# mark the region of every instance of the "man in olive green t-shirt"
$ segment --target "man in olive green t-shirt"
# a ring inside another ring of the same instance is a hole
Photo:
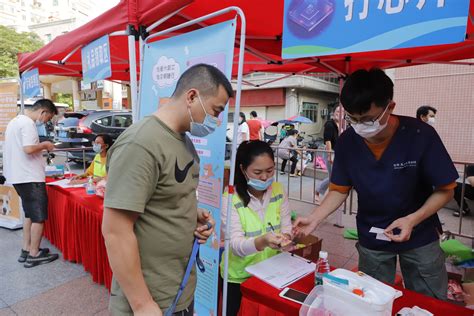
[[[199,177],[199,159],[190,138],[184,132],[190,132],[193,136],[203,137],[213,132],[218,123],[217,116],[223,111],[228,100],[234,93],[225,75],[213,66],[199,64],[190,68],[183,73],[169,102],[161,107],[154,113],[128,128],[117,140],[108,153],[108,178],[104,204],[104,212],[102,230],[113,275],[110,303],[110,310],[113,315],[161,315],[172,304],[184,275],[191,252],[195,236],[204,244],[214,229],[207,227],[206,222],[215,223],[208,213],[198,213],[196,193]],[[193,299],[196,279],[194,270],[175,309],[176,315],[193,315]]]

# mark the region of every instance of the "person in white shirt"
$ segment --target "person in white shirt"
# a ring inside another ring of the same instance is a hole
[[[9,122],[6,129],[3,151],[3,167],[7,184],[12,184],[20,197],[25,215],[23,226],[23,244],[19,260],[27,268],[54,261],[58,258],[58,254],[50,253],[48,248],[41,249],[40,245],[43,233],[44,222],[47,218],[47,209],[48,203],[45,182],[45,160],[42,155],[42,151],[52,151],[55,147],[50,141],[39,142],[37,126],[50,121],[58,112],[53,102],[47,99],[42,99],[35,102],[31,108],[26,109],[24,115],[20,114]]]
[[[244,113],[242,112],[240,112],[239,117],[239,123],[237,141],[237,145],[240,145],[242,142],[247,141],[249,140],[250,136],[249,126],[248,125],[246,121],[246,117]]]
[[[281,183],[274,182],[275,166],[273,149],[264,141],[254,141],[244,142],[239,146],[236,159],[236,168],[235,183],[236,193],[233,197],[232,204],[230,236],[230,243],[228,285],[227,315],[238,315],[241,299],[240,284],[250,277],[245,268],[275,255],[283,249],[287,250],[291,246],[291,217],[288,200]],[[224,228],[227,217],[227,210],[224,206],[221,212],[222,228]],[[225,272],[221,265],[221,273]],[[228,232],[223,231],[222,237]]]

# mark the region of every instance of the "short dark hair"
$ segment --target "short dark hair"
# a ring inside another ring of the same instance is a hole
[[[257,112],[255,111],[251,111],[250,114],[252,117],[256,118],[257,116]]]
[[[289,130],[287,133],[290,137],[291,136],[298,134],[298,130],[294,129]]]
[[[340,100],[345,110],[351,114],[363,114],[369,111],[373,102],[378,107],[384,108],[388,105],[389,101],[393,99],[393,81],[380,69],[374,68],[368,71],[363,69],[355,71],[347,78],[340,95]]]
[[[34,103],[30,109],[33,111],[39,110],[40,109],[52,114],[57,115],[58,113],[58,111],[56,107],[52,101],[48,99],[40,99],[35,102]]]
[[[426,116],[430,113],[428,112],[431,111],[435,114],[437,113],[437,110],[433,107],[425,105],[419,107],[416,112],[416,117],[417,119],[421,119],[421,116]]]
[[[188,90],[194,88],[198,90],[202,95],[209,96],[215,96],[218,92],[219,86],[223,87],[229,97],[233,97],[234,94],[232,86],[227,78],[220,70],[213,66],[206,64],[196,64],[185,71],[179,78],[174,91],[172,97],[179,97]]]
[[[241,165],[244,170],[259,156],[264,155],[268,155],[274,162],[274,153],[272,149],[268,143],[262,141],[256,140],[251,141],[246,141],[242,142],[238,148],[236,156],[235,173],[235,184],[236,190],[238,195],[246,208],[250,201],[248,189],[247,179],[241,169]]]
[[[104,144],[108,145],[107,149],[108,151],[113,144],[113,140],[111,136],[107,134],[98,134],[94,139],[94,140],[98,138],[99,137],[101,137],[104,142]]]

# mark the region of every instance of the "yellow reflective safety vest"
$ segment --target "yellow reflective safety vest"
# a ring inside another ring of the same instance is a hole
[[[94,158],[93,176],[96,177],[105,177],[107,173],[106,170],[106,160],[105,158],[102,164],[102,159],[99,153]]]
[[[244,207],[243,203],[237,194],[233,195],[233,204],[239,215],[241,224],[246,237],[250,238],[262,236],[271,230],[268,224],[270,222],[278,234],[281,230],[281,220],[280,215],[281,205],[283,201],[283,186],[279,183],[275,181],[272,185],[272,195],[268,206],[265,213],[264,221],[262,222],[258,214],[248,207]],[[229,251],[229,260],[228,281],[231,283],[241,283],[248,279],[251,275],[245,271],[246,267],[255,264],[271,257],[279,253],[279,251],[267,247],[263,250],[254,254],[242,257],[233,254],[232,250]],[[221,274],[223,277],[224,269],[224,260],[221,260]]]

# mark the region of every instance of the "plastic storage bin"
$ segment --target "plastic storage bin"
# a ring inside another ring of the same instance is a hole
[[[334,316],[353,315],[376,316],[390,316],[392,311],[393,301],[402,295],[401,292],[365,274],[361,274],[342,269],[336,269],[329,274],[348,281],[349,285],[347,286],[332,282],[329,279],[323,278],[323,286],[316,286],[308,296],[300,311],[300,316]],[[349,288],[354,288],[363,289],[364,296],[360,296],[353,293]]]
[[[354,310],[351,306],[342,300],[338,297],[328,295],[325,291],[324,286],[319,286],[314,287],[302,305],[299,312],[299,316],[335,316],[358,315],[364,315],[364,311],[358,311]]]

